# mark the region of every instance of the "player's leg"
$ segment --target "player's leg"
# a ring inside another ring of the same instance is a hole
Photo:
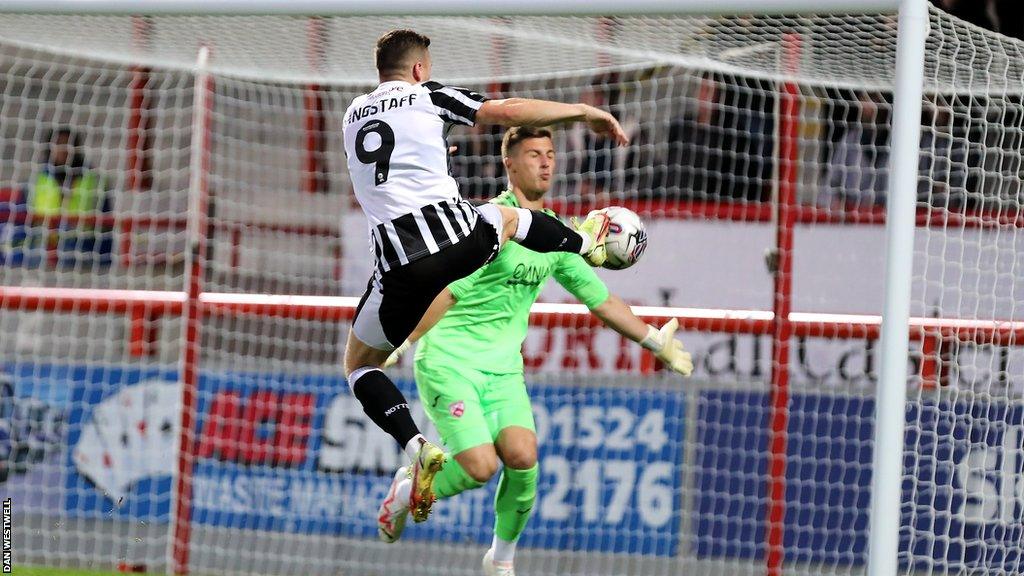
[[[396,326],[395,318],[411,313],[420,318],[430,302],[424,302],[427,296],[395,300],[393,296],[401,296],[403,291],[390,288],[410,282],[402,270],[389,273],[375,272],[358,307],[346,345],[345,370],[350,388],[369,418],[379,427],[392,436],[412,459],[410,471],[410,493],[400,505],[412,509],[415,521],[421,522],[426,519],[434,499],[432,486],[434,477],[444,464],[445,456],[442,450],[425,439],[414,422],[406,398],[380,368],[393,348],[397,333],[403,340],[409,333],[400,334],[405,325]],[[439,286],[431,298],[441,291]],[[430,285],[423,287],[429,291]]]
[[[443,363],[433,366],[428,362],[416,361],[416,383],[421,401],[427,415],[435,425],[446,446],[455,456],[448,455],[446,463],[433,480],[434,495],[440,500],[482,486],[494,475],[498,465],[497,457],[479,399],[478,387],[485,378],[480,372],[464,368],[458,369]],[[405,478],[403,467],[395,475],[391,488],[378,510],[378,534],[381,540],[391,543],[399,539],[404,528],[408,507],[407,502],[412,489],[411,480]]]
[[[493,435],[485,418],[481,395],[487,385],[487,374],[465,367],[456,367],[444,362],[422,359],[415,362],[415,378],[417,387],[427,415],[435,425],[445,446],[449,451],[449,462],[435,480],[435,490],[438,498],[447,498],[484,485],[498,470],[498,459],[493,444]]]
[[[609,220],[603,212],[595,211],[575,230],[567,226],[556,218],[541,211],[490,204],[477,205],[478,212],[489,222],[500,230],[502,243],[512,240],[529,249],[538,252],[566,252],[582,254],[592,265],[598,266],[604,263],[605,255],[604,241],[608,231]]]
[[[498,467],[498,458],[493,444],[487,442],[458,452],[446,454],[446,463],[434,478],[433,488],[436,499],[441,500],[484,486],[496,472]],[[390,543],[397,541],[403,532],[409,508],[406,503],[411,495],[412,482],[408,475],[408,467],[401,467],[394,476],[391,487],[378,510],[378,534],[381,540]],[[481,422],[480,429],[485,431],[487,426]]]
[[[489,574],[513,574],[513,564],[516,545],[529,520],[536,499],[539,470],[537,462],[537,439],[532,410],[522,373],[491,377],[486,395],[485,410],[491,427],[498,431],[494,442],[495,448],[503,467],[495,499],[495,521],[492,545],[484,559],[484,571]]]
[[[356,335],[356,330],[351,330],[348,336],[345,352],[345,370],[350,388],[362,405],[367,416],[380,428],[392,436],[403,447],[420,433],[410,414],[405,397],[388,377],[379,369],[389,353],[387,350],[375,348],[365,343]]]
[[[436,296],[450,283],[468,275],[486,263],[497,251],[500,245],[500,215],[495,219],[479,218],[465,237],[435,253],[402,266],[376,271],[352,324],[355,337],[349,340],[353,360],[345,363],[353,376],[368,377],[374,382],[386,382],[384,400],[396,401],[396,389],[379,369],[390,352],[410,335]],[[411,495],[408,502],[416,521],[424,521],[436,496],[433,486],[436,471],[441,469],[446,457],[443,452],[417,435],[408,441],[422,446],[413,462]],[[397,474],[382,508],[379,523],[383,540],[392,541],[402,532],[399,523],[404,522],[404,487],[400,491],[401,478]],[[388,422],[384,417],[399,412],[409,412],[403,400],[381,411],[382,399],[369,396],[374,393],[370,388],[360,400],[366,410],[375,412],[374,422],[387,431]],[[394,435],[401,444],[409,431]],[[451,473],[466,472],[456,463]],[[379,353],[365,348],[385,351]]]
[[[484,559],[484,571],[490,574],[512,574],[516,545],[528,522],[536,500],[539,471],[537,460],[537,438],[533,430],[518,426],[510,426],[501,430],[495,445],[496,450],[503,463],[503,467],[495,497],[495,521],[492,545]]]

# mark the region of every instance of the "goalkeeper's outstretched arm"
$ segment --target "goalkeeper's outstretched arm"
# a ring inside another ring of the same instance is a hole
[[[596,133],[610,138],[620,145],[628,144],[629,140],[616,119],[608,112],[586,104],[568,104],[551,101],[523,98],[509,98],[498,100],[491,100],[484,102],[477,112],[475,119],[477,123],[494,124],[505,126],[545,126],[558,123],[583,121],[587,123],[590,129]]]
[[[385,369],[395,365],[403,354],[420,338],[443,318],[445,314],[457,301],[450,289],[446,287],[434,300],[410,336],[389,355],[384,364]]]
[[[673,370],[688,377],[694,369],[690,353],[685,351],[681,342],[674,337],[679,322],[674,318],[659,329],[648,324],[633,314],[629,306],[615,295],[611,294],[603,303],[593,308],[591,312],[612,329],[654,353],[656,357]]]
[[[446,287],[434,300],[409,337],[410,341],[415,342],[441,320],[448,310],[452,308],[457,302],[450,289]]]

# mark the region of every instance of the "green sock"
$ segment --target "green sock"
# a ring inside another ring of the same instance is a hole
[[[496,516],[494,532],[496,536],[508,542],[516,542],[526,525],[535,501],[539,467],[535,464],[532,468],[524,470],[511,469],[507,467],[503,469],[495,499],[495,508]]]
[[[433,485],[435,496],[439,499],[450,497],[458,494],[464,491],[481,487],[483,484],[472,478],[457,461],[448,453],[448,458],[441,470],[435,476]]]

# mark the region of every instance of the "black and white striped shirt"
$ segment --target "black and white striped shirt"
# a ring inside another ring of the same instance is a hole
[[[346,111],[343,123],[345,147],[350,175],[356,196],[368,220],[372,244],[378,265],[383,270],[414,261],[461,240],[476,223],[476,211],[461,199],[456,182],[449,173],[447,133],[453,124],[472,126],[485,97],[469,90],[445,86],[433,81],[415,85],[400,81],[384,82],[371,93],[356,98]]]
[[[465,200],[445,201],[428,205],[388,222],[379,224],[371,228],[371,241],[378,268],[382,271],[387,271],[396,266],[410,263],[458,242],[467,236],[476,224],[479,217],[477,211]]]

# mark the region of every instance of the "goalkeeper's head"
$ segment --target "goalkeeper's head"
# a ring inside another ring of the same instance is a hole
[[[414,84],[429,80],[431,71],[431,59],[429,49],[431,41],[427,36],[408,29],[396,29],[386,33],[377,40],[375,51],[375,61],[380,81],[403,80]]]
[[[510,186],[513,190],[522,193],[528,200],[537,200],[544,196],[550,188],[555,170],[555,154],[552,133],[549,129],[526,126],[510,127],[503,136],[502,147],[503,163],[506,169]]]

